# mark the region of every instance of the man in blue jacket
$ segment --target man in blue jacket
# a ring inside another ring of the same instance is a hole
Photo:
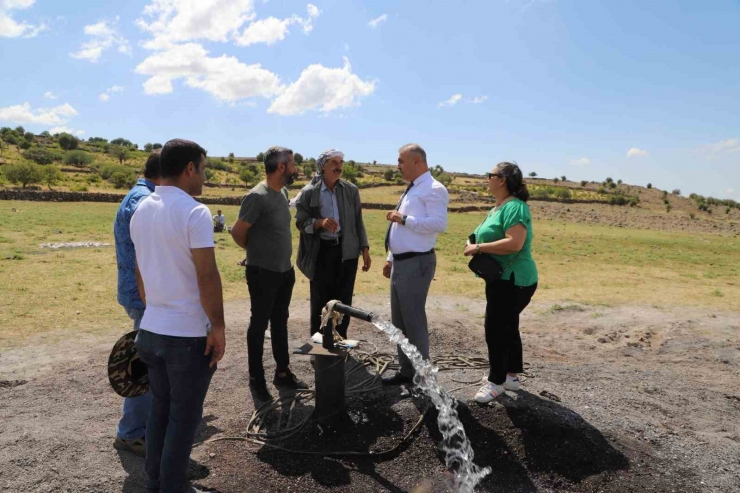
[[[139,330],[145,307],[140,297],[135,274],[136,264],[135,248],[130,235],[130,221],[139,204],[151,194],[160,183],[160,157],[158,149],[149,156],[145,166],[144,177],[139,179],[120,204],[114,224],[114,231],[118,276],[118,290],[117,299],[133,322],[133,330]],[[151,394],[148,392],[142,396],[124,399],[123,414],[118,426],[114,447],[120,450],[127,450],[142,457],[146,456],[145,436],[151,398]]]

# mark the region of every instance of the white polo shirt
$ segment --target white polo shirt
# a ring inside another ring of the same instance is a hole
[[[131,220],[130,227],[131,238],[135,247],[137,263],[143,279],[146,297],[146,309],[141,324],[142,329],[158,334],[182,337],[205,337],[210,327],[210,322],[201,304],[196,272],[191,249],[214,248],[212,219],[208,207],[196,201],[182,189],[171,186],[157,186],[154,192],[139,205]]]

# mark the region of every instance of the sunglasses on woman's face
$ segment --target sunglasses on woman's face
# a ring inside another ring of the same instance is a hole
[[[488,173],[488,179],[495,177],[503,178],[503,175],[502,175],[498,173]]]

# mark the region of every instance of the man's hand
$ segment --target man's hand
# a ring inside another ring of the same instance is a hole
[[[314,230],[321,229],[325,229],[331,233],[335,233],[339,228],[339,224],[334,219],[330,218],[325,218],[321,219],[316,219],[314,222]]]
[[[403,215],[399,212],[395,210],[390,212],[389,212],[386,217],[388,221],[403,224]]]
[[[384,277],[390,279],[392,266],[392,262],[388,261],[387,261],[383,268],[383,273]]]
[[[211,361],[208,367],[212,368],[223,358],[225,351],[225,347],[226,343],[225,338],[225,327],[216,328],[212,327],[207,336],[205,355],[211,354]]]
[[[362,271],[364,272],[368,272],[371,266],[371,259],[369,253],[369,249],[367,248],[363,248],[362,250],[363,264]]]

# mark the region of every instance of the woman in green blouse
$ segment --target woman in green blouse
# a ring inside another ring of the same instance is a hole
[[[504,270],[499,280],[487,282],[485,289],[487,302],[485,320],[485,332],[488,348],[490,369],[487,381],[475,396],[476,401],[486,403],[496,398],[506,390],[515,391],[519,389],[518,373],[523,372],[523,353],[519,327],[519,314],[529,303],[537,288],[538,272],[530,251],[533,237],[531,213],[526,203],[530,197],[519,166],[502,161],[488,174],[489,190],[495,197],[496,205],[474,232],[465,247],[464,255],[490,255],[501,264]]]

